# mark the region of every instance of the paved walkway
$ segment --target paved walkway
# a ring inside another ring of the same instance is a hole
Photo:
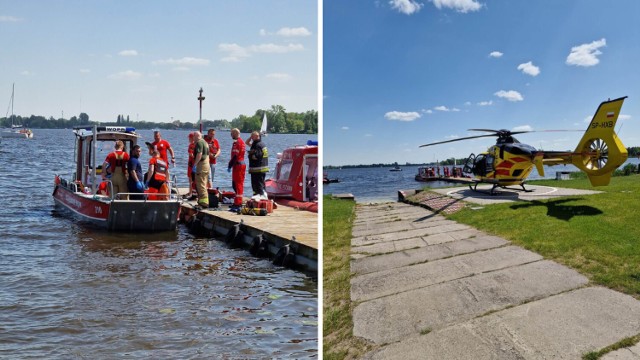
[[[623,339],[640,333],[640,302],[632,297],[609,289],[589,284],[588,279],[573,270],[509,243],[505,240],[449,220],[426,209],[401,203],[358,205],[352,234],[351,299],[356,305],[353,312],[354,334],[381,346],[365,357],[376,359],[580,359],[583,354],[606,347]],[[608,354],[605,359],[640,359],[640,350],[638,346]]]

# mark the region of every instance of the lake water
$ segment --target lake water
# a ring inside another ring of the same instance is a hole
[[[427,183],[415,181],[419,166],[401,166],[402,171],[388,171],[392,167],[370,168],[353,168],[324,170],[324,174],[328,174],[329,178],[337,178],[341,181],[337,183],[325,184],[323,188],[324,194],[333,194],[350,193],[354,195],[357,202],[363,203],[397,201],[397,190],[420,189],[426,186],[435,187],[450,187],[458,185],[441,181]],[[545,166],[545,178],[555,179],[557,171],[579,171],[574,165],[559,165],[553,167]],[[528,179],[532,180],[541,178],[534,169]],[[636,158],[628,159],[626,163],[638,164],[640,160]]]
[[[0,265],[0,357],[28,359],[57,358],[165,358],[169,359],[238,358],[305,358],[318,356],[318,300],[317,281],[302,273],[274,266],[269,261],[253,258],[247,251],[230,249],[221,241],[195,237],[181,224],[176,231],[155,235],[111,233],[79,225],[54,207],[52,196],[54,174],[71,175],[74,136],[70,130],[35,130],[34,140],[2,139],[0,146]],[[163,131],[163,136],[176,149],[178,180],[186,187],[187,131]],[[276,153],[291,145],[304,143],[315,136],[273,134],[265,138],[270,154],[270,166],[274,167]],[[228,132],[217,133],[223,151],[216,178],[216,186],[231,190],[231,176],[225,172],[232,141]],[[143,130],[144,141],[152,140],[152,132]],[[248,175],[245,188],[251,191]],[[149,157],[143,153],[142,160],[145,164]]]

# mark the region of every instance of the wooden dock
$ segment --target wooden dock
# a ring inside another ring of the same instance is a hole
[[[289,244],[291,249],[295,254],[295,269],[317,274],[318,266],[318,214],[311,212],[280,205],[272,213],[264,216],[241,215],[229,211],[229,205],[221,204],[218,209],[195,210],[196,201],[184,201],[181,210],[181,220],[188,224],[196,218],[199,222],[200,232],[206,232],[219,239],[224,239],[231,228],[242,221],[241,229],[244,234],[243,242],[248,248],[252,243],[255,236],[262,234],[269,244],[268,251],[272,257],[284,246]],[[295,237],[295,241],[290,240]]]

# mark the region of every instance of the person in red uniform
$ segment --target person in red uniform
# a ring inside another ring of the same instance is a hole
[[[113,187],[114,194],[123,193],[128,193],[127,180],[127,172],[126,165],[129,160],[129,154],[124,151],[124,144],[121,140],[117,140],[115,146],[115,151],[108,154],[103,164],[103,169],[107,169],[104,175],[111,174],[111,180]],[[128,195],[123,195],[122,199],[128,199]]]
[[[233,140],[231,152],[231,158],[229,162],[227,171],[232,173],[232,184],[235,194],[234,202],[231,208],[233,210],[238,210],[241,208],[243,200],[243,194],[246,166],[244,159],[245,155],[245,148],[246,146],[244,142],[240,137],[240,130],[237,128],[233,128],[230,133]]]
[[[221,151],[220,146],[218,141],[215,137],[215,129],[209,129],[207,135],[203,138],[209,146],[209,157],[210,171],[209,188],[213,188],[213,184],[217,159]]]
[[[189,200],[193,200],[197,198],[197,195],[195,187],[195,175],[192,171],[192,167],[194,164],[194,149],[195,147],[194,134],[192,131],[188,136],[189,140],[188,151],[188,162],[187,173],[189,181],[189,185],[190,193]]]
[[[175,157],[174,152],[170,144],[165,140],[161,138],[160,131],[154,131],[154,139],[155,141],[151,144],[159,151],[160,156],[168,165],[169,161],[167,154],[168,151],[171,156],[171,163],[175,165]]]

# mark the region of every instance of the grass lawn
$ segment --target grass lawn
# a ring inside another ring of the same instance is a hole
[[[372,348],[365,341],[353,337],[352,304],[350,300],[350,256],[351,230],[355,212],[355,201],[333,199],[326,195],[323,199],[323,309],[324,313],[323,326],[323,359],[351,359],[360,357]]]
[[[533,181],[529,184],[596,190],[604,192],[600,194],[526,202],[506,203],[487,206],[480,210],[472,210],[467,208],[448,217],[453,220],[505,238],[525,248],[577,270],[586,276],[593,282],[629,294],[640,300],[640,175],[632,175],[612,178],[610,185],[605,187],[592,188],[587,179],[580,179],[564,181],[549,180]]]

